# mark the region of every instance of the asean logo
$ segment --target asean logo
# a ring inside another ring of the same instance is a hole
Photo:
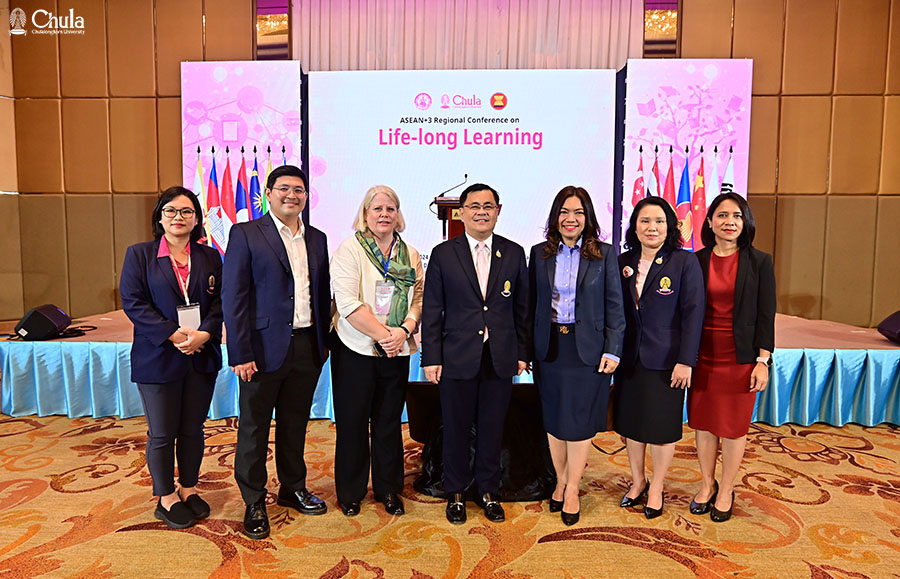
[[[430,107],[432,103],[432,99],[428,93],[418,93],[414,100],[415,106],[420,110],[426,110]]]
[[[505,94],[499,92],[492,95],[490,103],[493,108],[497,110],[501,110],[507,106],[507,98]]]

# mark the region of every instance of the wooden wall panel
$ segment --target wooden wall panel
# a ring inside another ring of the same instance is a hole
[[[203,61],[203,0],[156,0],[156,37],[155,41],[157,64],[157,89],[159,96],[179,96],[181,91],[180,84],[180,62],[185,61]]]
[[[879,192],[883,194],[900,194],[900,162],[898,162],[898,153],[900,153],[900,96],[885,97],[885,109],[883,131],[883,144],[881,148],[881,174]]]
[[[754,242],[754,246],[761,250],[773,255],[775,251],[776,221],[776,199],[775,195],[759,195],[749,194],[748,199],[756,224],[756,233]]]
[[[837,0],[786,0],[784,66],[782,90],[784,94],[814,95],[831,93],[833,86]]]
[[[151,217],[157,198],[157,194],[145,194],[141,195],[113,195],[114,250],[114,268],[116,280],[116,307],[121,308],[120,296],[118,292],[118,283],[121,273],[121,269],[127,248],[131,245],[152,239]]]
[[[829,196],[824,261],[822,318],[858,326],[869,326],[871,313],[876,221],[876,196]]]
[[[41,35],[28,34],[11,38],[14,92],[16,97],[60,97],[59,62],[59,50],[57,37],[53,35]],[[15,5],[25,11],[30,22],[31,15],[39,8],[50,11],[56,12],[56,0],[16,0]]]
[[[900,1],[896,0],[891,0],[891,12],[889,28],[887,75],[886,91],[889,94],[895,95],[900,94]]]
[[[0,320],[20,319],[24,314],[23,285],[23,279],[21,253],[21,236],[19,206],[19,195],[0,195],[0,245],[3,249],[0,253],[0,306]]]
[[[830,178],[829,191],[839,193],[876,193],[878,189],[882,139],[883,111],[884,100],[882,96],[839,96],[833,98],[833,114],[830,165]]]
[[[835,70],[835,94],[883,94],[885,84],[890,0],[840,0],[838,7]]]
[[[109,126],[108,99],[62,99],[63,125],[63,157],[66,193],[101,193],[110,191],[109,142]]]
[[[0,7],[0,96],[10,97],[14,96],[13,92],[12,49],[9,20],[10,14],[10,7],[7,0]]]
[[[255,16],[252,3],[245,0],[219,0],[215,2],[207,2],[204,7],[205,11],[206,30],[205,41],[205,55],[204,60],[212,61],[223,60],[253,60],[252,50],[253,36],[255,29]]]
[[[780,104],[778,97],[761,97],[753,96],[752,101],[748,178],[748,193],[774,193],[776,189],[776,174],[778,155],[778,136]]]
[[[181,185],[183,180],[182,167],[182,129],[181,98],[161,98],[157,100],[158,122],[157,129],[160,189],[164,190],[172,185]]]
[[[84,35],[59,35],[59,53],[62,97],[104,97],[108,95],[106,52],[106,3],[95,0],[59,0],[59,14],[68,14],[70,10],[74,10],[74,14],[84,19]]]
[[[779,195],[777,202],[775,248],[775,265],[777,285],[778,312],[820,320],[822,307],[822,282],[825,235],[826,200],[824,196],[815,197]]]
[[[139,192],[156,191],[158,187],[157,181],[156,99],[142,99],[119,98],[110,100],[110,119],[112,175],[113,192]]]
[[[153,0],[116,0],[107,4],[108,25],[107,29],[108,39],[109,91],[112,97],[156,96],[155,53],[153,23]]]
[[[11,192],[18,191],[16,142],[15,121],[15,108],[13,99],[7,98],[0,98],[0,191],[6,191]]]
[[[784,0],[735,0],[734,9],[734,25],[733,58],[753,58],[753,74],[752,89],[754,95],[777,95],[781,89],[782,76],[784,17]],[[757,114],[754,107],[753,115]]]
[[[778,173],[778,193],[824,193],[826,189],[831,122],[831,97],[782,97],[781,102],[781,116]]]
[[[113,219],[111,194],[91,195],[67,196],[66,207],[69,276],[70,313],[71,317],[91,315],[110,311],[116,308],[115,293],[116,284],[113,260]]]
[[[732,31],[731,24],[732,18],[733,4],[732,0],[682,0],[679,17],[681,21],[681,58],[727,58],[731,57]]]
[[[63,195],[51,194],[43,195],[21,195],[19,200],[23,275],[23,298],[25,310],[44,304],[51,303],[68,312],[69,308],[69,295],[65,201]]]
[[[15,116],[16,154],[19,192],[51,193],[62,192],[63,188],[62,169],[61,120],[60,99],[41,99],[35,100],[15,99]]]
[[[875,241],[873,303],[871,325],[876,325],[887,316],[900,309],[900,276],[898,276],[898,255],[900,255],[900,235],[897,235],[897,225],[900,221],[900,197],[891,197],[879,196],[878,201],[877,233]]]

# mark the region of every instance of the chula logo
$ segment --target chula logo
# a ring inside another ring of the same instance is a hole
[[[9,19],[10,23],[10,35],[26,35],[27,33],[24,27],[28,21],[25,12],[20,8],[15,8],[10,11],[10,15]]]
[[[67,15],[56,15],[52,12],[42,9],[35,10],[31,16],[32,34],[76,34],[83,35],[85,31],[84,17],[74,15],[74,9],[69,8]],[[20,8],[16,8],[10,11],[10,35],[27,35],[25,28],[27,21],[26,13]]]

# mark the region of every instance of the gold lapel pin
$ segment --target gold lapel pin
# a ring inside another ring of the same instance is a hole
[[[655,261],[656,264],[661,265],[663,262],[663,258],[661,257],[657,257]]]
[[[498,249],[495,254],[497,258],[501,258],[502,256],[500,250]]]

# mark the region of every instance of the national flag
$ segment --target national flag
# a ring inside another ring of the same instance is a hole
[[[222,209],[223,219],[225,223],[226,234],[230,231],[230,227],[237,222],[234,189],[231,179],[230,158],[226,157],[226,166],[223,175],[220,194]]]
[[[693,193],[691,197],[691,206],[692,222],[695,226],[692,236],[693,248],[696,251],[704,247],[701,238],[702,225],[705,219],[706,213],[706,201],[704,171],[704,162],[701,149],[701,156],[700,167],[694,181]]]
[[[207,199],[206,218],[212,244],[224,257],[225,248],[227,244],[227,237],[221,215],[221,205],[219,195],[215,157],[213,156],[206,199]]]
[[[643,170],[642,155],[639,162],[639,167],[637,171],[637,176],[634,184],[632,198],[632,206],[635,207],[645,194],[643,174]]]
[[[242,153],[242,160],[237,177],[237,182],[235,190],[235,201],[236,223],[245,222],[250,220],[250,205],[249,192],[246,175],[245,160]]]
[[[200,201],[201,205],[204,209],[204,212],[208,211],[208,206],[205,192],[203,186],[203,174],[201,158],[199,152],[198,155],[197,165],[194,177],[193,191]],[[205,234],[206,239],[210,238],[208,218],[203,219]]]
[[[250,207],[251,219],[256,219],[260,217],[264,214],[265,198],[260,188],[257,159],[254,153],[254,163],[251,175],[249,188],[250,198]]]
[[[674,210],[676,203],[673,162],[672,157],[670,153],[670,162],[662,196],[670,205]]]
[[[721,185],[721,193],[731,192],[735,192],[733,157],[729,156],[729,158]]]
[[[685,249],[692,249],[692,240],[693,230],[691,210],[691,192],[689,172],[689,159],[686,157],[678,192],[677,203],[675,208],[677,216],[679,220],[679,229]]]
[[[653,166],[648,176],[647,191],[647,196],[653,196],[660,197],[659,166],[658,168],[658,157],[655,156]]]
[[[718,160],[717,147],[714,151],[714,156],[712,165],[711,176],[706,182],[707,188],[707,194],[706,198],[707,202],[707,209],[712,201],[718,196],[719,192],[720,183],[718,175]]]

